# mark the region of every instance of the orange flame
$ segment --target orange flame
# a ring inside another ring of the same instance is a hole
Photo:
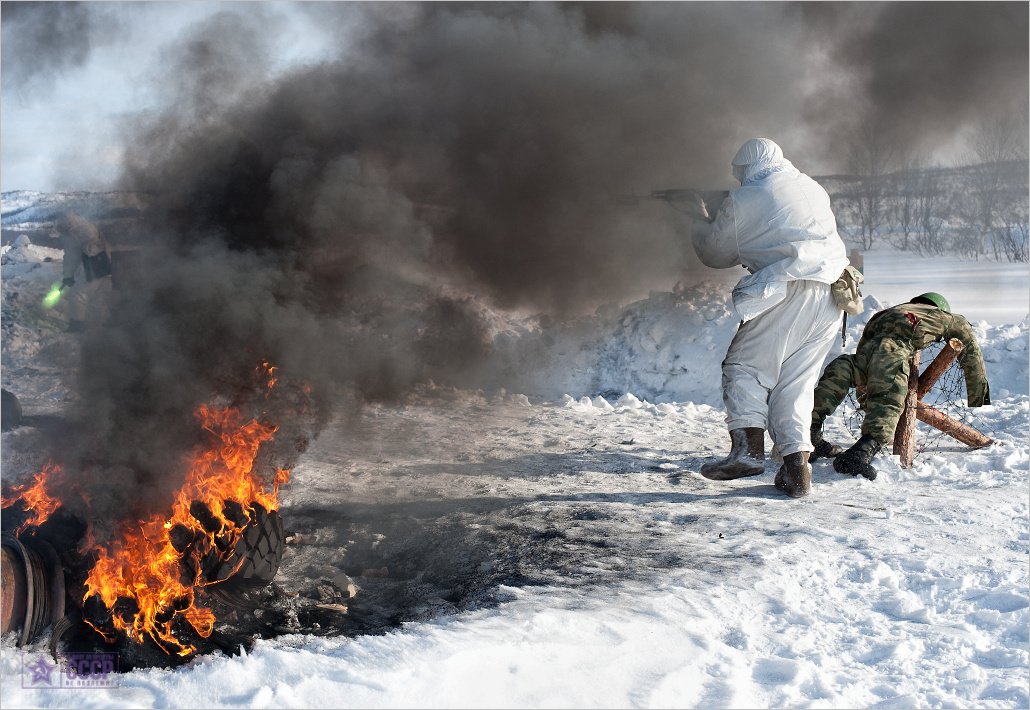
[[[289,479],[289,471],[278,469],[269,491],[252,470],[261,444],[272,439],[278,427],[252,420],[244,422],[238,409],[201,406],[196,413],[202,427],[212,435],[212,446],[193,455],[184,484],[176,494],[170,517],[155,516],[130,529],[109,549],[98,549],[98,559],[87,579],[84,600],[96,594],[112,613],[114,627],[140,643],[149,637],[166,652],[186,656],[196,648],[180,641],[173,632],[173,624],[181,617],[203,638],[210,636],[216,620],[212,610],[195,605],[197,589],[217,580],[203,581],[203,559],[233,551],[252,517],[255,503],[270,511],[278,508],[278,487]],[[191,504],[203,503],[211,514],[207,528],[191,513]],[[174,529],[193,542],[184,552],[176,548],[170,535]],[[241,505],[243,521],[237,509],[235,516],[226,515],[229,500]],[[184,557],[192,557],[192,565],[183,566]]]
[[[33,483],[12,487],[13,498],[3,500],[2,507],[7,508],[21,501],[26,511],[30,513],[28,518],[16,531],[17,535],[30,526],[38,526],[45,522],[49,517],[60,505],[60,501],[52,497],[47,490],[47,485],[51,477],[57,475],[61,472],[61,466],[49,461],[34,477]]]
[[[263,374],[267,376],[267,385],[266,398],[270,395],[271,391],[278,383],[278,378],[276,374],[279,368],[272,365],[266,360],[257,369],[259,375]]]

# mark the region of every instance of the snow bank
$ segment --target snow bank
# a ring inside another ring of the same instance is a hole
[[[7,267],[2,271],[5,279],[20,277],[39,268],[42,263],[63,262],[63,250],[34,245],[27,235],[20,235],[11,244],[0,247],[0,265]]]
[[[625,308],[566,323],[558,323],[502,333],[495,340],[495,351],[505,364],[506,388],[553,401],[565,394],[592,399],[600,395],[612,401],[628,392],[653,403],[690,402],[721,406],[721,361],[738,325],[728,303],[728,292],[723,284],[709,281],[672,292],[656,293]],[[992,326],[983,320],[972,324],[983,351],[993,395],[1028,394],[1030,379],[1027,354],[1028,324]],[[826,362],[845,352],[854,352],[868,318],[887,306],[874,295],[867,295],[865,312],[849,318],[847,345],[836,339]]]
[[[713,403],[721,401],[720,362],[737,327],[721,283],[705,282],[692,287],[651,294],[648,298],[619,309],[607,307],[590,317],[566,322],[545,322],[497,335],[493,345],[504,375],[510,378],[507,388],[547,399],[555,399],[567,392],[592,398],[600,395],[612,401],[629,392],[655,403],[682,401]]]
[[[43,193],[38,191],[22,190],[4,192],[0,197],[0,218],[6,220],[32,206],[40,203],[47,197],[47,193]]]

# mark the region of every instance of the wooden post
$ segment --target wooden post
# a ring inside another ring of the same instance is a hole
[[[916,416],[919,420],[936,428],[963,443],[974,448],[981,448],[992,444],[993,440],[971,427],[948,416],[944,413],[930,405],[919,402],[916,409]]]
[[[893,453],[899,455],[901,466],[905,468],[910,468],[914,461],[916,409],[919,395],[919,372],[920,352],[916,351],[909,360],[909,370],[908,391],[906,396],[904,409],[896,427],[893,449]]]
[[[926,394],[950,366],[964,349],[962,342],[952,337],[918,379],[918,394],[920,398]]]

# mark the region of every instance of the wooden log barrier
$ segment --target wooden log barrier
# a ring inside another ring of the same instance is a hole
[[[922,402],[918,402],[916,410],[916,416],[919,420],[936,428],[963,443],[974,448],[981,448],[992,444],[993,440],[971,427],[950,417],[932,406]]]
[[[917,419],[940,430],[944,433],[973,448],[981,448],[992,444],[993,440],[971,427],[950,417],[932,406],[921,401],[921,397],[926,394],[957,358],[964,348],[960,340],[952,338],[920,376],[919,369],[920,352],[916,352],[910,360],[909,387],[903,412],[896,427],[893,452],[899,456],[902,467],[910,468],[914,460],[915,425]]]

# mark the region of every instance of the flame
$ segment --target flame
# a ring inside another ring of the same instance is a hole
[[[278,383],[278,378],[276,374],[279,368],[272,365],[266,360],[257,369],[258,375],[265,375],[267,378],[267,390],[265,394],[266,398],[270,395],[271,391]]]
[[[38,526],[45,522],[49,517],[60,505],[60,501],[50,495],[47,490],[47,485],[52,476],[60,475],[61,467],[53,462],[48,462],[39,473],[34,476],[33,483],[11,487],[14,497],[2,501],[2,508],[8,508],[20,500],[25,510],[30,514],[27,520],[15,531],[17,535],[30,526]]]
[[[196,648],[177,639],[172,627],[180,617],[203,638],[210,636],[216,620],[212,610],[196,605],[198,589],[219,580],[204,581],[202,561],[214,554],[219,556],[232,551],[254,513],[254,504],[271,511],[278,508],[278,488],[290,478],[287,469],[278,470],[269,488],[254,474],[254,461],[262,444],[273,439],[278,427],[243,418],[237,409],[201,405],[195,413],[201,427],[212,435],[211,445],[192,456],[184,485],[177,491],[170,516],[156,515],[126,531],[112,547],[99,549],[97,561],[87,579],[84,601],[95,594],[112,613],[113,626],[140,643],[150,638],[167,653],[188,656]],[[171,535],[173,530],[194,540],[185,552],[175,548]],[[206,526],[191,513],[191,506],[201,502],[210,513]],[[233,515],[227,514],[230,500],[243,507]],[[184,557],[192,557],[192,565],[182,565]]]

